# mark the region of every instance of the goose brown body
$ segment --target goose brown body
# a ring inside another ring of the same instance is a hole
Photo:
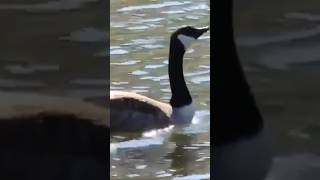
[[[0,179],[19,179],[23,177],[27,179],[50,179],[57,177],[60,179],[94,179],[98,180],[106,179],[105,170],[109,165],[105,160],[107,157],[108,145],[106,142],[108,134],[109,121],[106,114],[106,108],[89,103],[76,98],[58,97],[30,93],[0,92],[0,140],[1,144],[0,153],[0,166],[3,173],[0,174]]]
[[[18,93],[0,92],[1,101],[0,104],[0,120],[8,120],[16,118],[25,117],[23,118],[29,117],[36,116],[40,114],[49,114],[57,116],[62,115],[72,115],[81,118],[88,119],[94,125],[106,127],[109,127],[110,121],[107,116],[107,112],[105,108],[93,104],[76,98],[59,97],[44,95],[35,94],[31,93],[30,94],[24,93]]]
[[[139,94],[130,92],[118,91],[110,91],[110,119],[112,119],[110,126],[112,131],[140,131],[152,129],[157,128],[163,128],[171,124],[170,117],[172,113],[172,107],[168,104],[161,102]]]

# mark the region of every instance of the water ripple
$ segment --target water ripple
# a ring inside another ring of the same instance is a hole
[[[106,42],[107,38],[107,34],[106,31],[95,29],[97,28],[90,27],[86,27],[88,28],[83,28],[83,29],[72,32],[71,32],[69,36],[63,36],[58,39],[62,40],[67,40],[79,42]]]
[[[9,79],[0,78],[0,87],[3,88],[13,88],[30,87],[43,87],[47,86],[47,84],[43,82],[35,81],[24,81]]]
[[[151,4],[142,5],[134,6],[130,6],[122,8],[117,10],[119,12],[131,11],[147,9],[157,9],[167,7],[174,6],[178,6],[192,3],[189,1],[180,2],[176,1],[169,1],[167,2]]]
[[[7,71],[8,71],[13,74],[28,74],[35,73],[37,71],[58,71],[60,70],[60,66],[58,65],[40,64],[21,65],[20,64],[14,65],[16,64],[9,64],[11,65],[7,65],[3,68]]]
[[[44,12],[51,11],[70,10],[74,9],[78,9],[82,7],[83,7],[84,4],[88,2],[97,2],[97,0],[76,0],[78,1],[72,0],[61,0],[59,1],[50,1],[45,3],[25,4],[0,4],[0,10],[21,10],[35,13],[36,12],[41,12],[46,11]]]
[[[176,177],[171,180],[198,180],[202,179],[200,180],[210,179],[210,174],[195,174],[193,175],[186,176],[180,177]]]

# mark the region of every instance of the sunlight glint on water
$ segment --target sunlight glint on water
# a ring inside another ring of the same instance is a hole
[[[110,57],[112,90],[120,89],[139,93],[167,102],[170,97],[170,89],[168,81],[168,52],[170,35],[173,30],[184,25],[188,25],[201,27],[209,25],[209,0],[194,1],[151,1],[146,2],[132,1],[125,3],[111,0],[111,44]],[[210,111],[209,98],[210,70],[202,68],[210,66],[210,56],[209,47],[210,37],[208,32],[189,49],[185,57],[184,69],[187,83],[193,96],[197,111],[192,124],[185,128],[174,127],[146,132],[140,137],[133,135],[120,135],[126,137],[111,143],[111,164],[115,168],[111,168],[112,179],[171,179],[175,177],[196,177],[205,176],[209,173],[210,151],[209,128],[210,124],[209,119]],[[135,168],[141,164],[143,168]],[[125,84],[116,82],[129,82]]]

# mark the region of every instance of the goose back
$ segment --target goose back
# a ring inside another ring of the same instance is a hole
[[[110,119],[112,119],[110,126],[111,132],[127,131],[141,131],[160,128],[163,128],[171,124],[170,115],[171,117],[172,110],[171,105],[157,101],[152,99],[145,96],[130,92],[116,91],[110,91]]]

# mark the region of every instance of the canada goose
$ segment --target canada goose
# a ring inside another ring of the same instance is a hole
[[[213,29],[214,37],[213,70],[213,126],[213,155],[213,180],[264,180],[272,164],[272,155],[270,145],[262,117],[256,104],[248,83],[247,82],[237,54],[236,47],[234,40],[233,29],[233,7],[232,0],[221,0],[214,5],[215,9],[212,21],[215,28]]]
[[[170,41],[169,58],[169,66],[168,70],[172,97],[171,95],[170,105],[135,93],[120,91],[110,91],[110,119],[112,119],[110,126],[111,132],[126,131],[140,131],[165,127],[173,123],[176,124],[184,124],[190,122],[194,115],[195,111],[192,103],[192,99],[184,79],[183,68],[183,57],[189,45],[203,34],[208,31],[209,27],[201,28],[196,28],[188,26],[179,29],[172,33]]]
[[[0,140],[1,144],[0,153],[0,167],[2,171],[0,175],[0,179],[20,179],[21,177],[29,179],[106,179],[105,169],[108,167],[107,158],[108,145],[107,143],[109,122],[106,109],[75,98],[67,98],[25,93],[0,92]]]

